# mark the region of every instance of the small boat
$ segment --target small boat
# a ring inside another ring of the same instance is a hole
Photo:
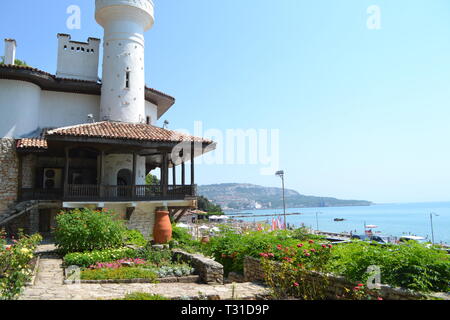
[[[337,222],[342,222],[346,220],[343,218],[335,218],[334,221]]]

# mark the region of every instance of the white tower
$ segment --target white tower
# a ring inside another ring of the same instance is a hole
[[[104,40],[103,44],[104,50],[101,103],[100,110],[100,121],[107,120],[134,123],[145,122],[145,84],[144,51],[145,46],[144,33],[154,25],[154,6],[152,0],[96,0],[96,20],[104,29]]]

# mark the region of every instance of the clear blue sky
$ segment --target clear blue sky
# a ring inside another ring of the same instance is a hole
[[[194,121],[203,120],[206,128],[229,129],[281,129],[281,168],[286,170],[286,186],[305,194],[387,202],[450,201],[450,1],[446,0],[270,0],[155,0],[157,18],[155,27],[146,34],[146,77],[148,85],[175,96],[178,103],[162,118],[170,120],[170,128],[186,128],[192,130]],[[56,66],[56,33],[71,33],[74,40],[86,40],[88,36],[102,37],[102,30],[94,20],[94,0],[26,0],[21,2],[3,1],[0,16],[0,37],[18,39],[18,57],[33,66],[54,73]],[[199,165],[197,171],[197,183],[246,182],[278,187],[280,180],[274,176],[262,176],[258,165],[213,166]],[[67,30],[66,25],[66,8],[73,3],[82,8],[82,30]],[[366,25],[368,7],[375,4],[381,8],[381,30],[369,30]]]

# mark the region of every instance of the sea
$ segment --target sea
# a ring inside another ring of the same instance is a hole
[[[286,209],[286,213],[301,213],[301,215],[287,216],[287,223],[296,227],[305,226],[316,230],[339,233],[344,232],[351,232],[354,234],[364,234],[365,226],[370,225],[378,226],[371,230],[385,236],[396,237],[407,235],[411,235],[420,236],[430,240],[432,239],[432,225],[434,230],[434,237],[435,243],[441,243],[450,244],[450,202],[434,202],[431,203],[376,204],[371,206],[304,208],[292,208]],[[237,219],[252,222],[267,222],[272,220],[271,216],[276,217],[283,214],[283,209],[278,210],[254,210],[229,213],[231,215],[243,215],[246,217]],[[260,215],[270,215],[267,217],[253,217]],[[340,222],[334,221],[336,218],[345,220]],[[432,213],[432,220],[430,216]]]

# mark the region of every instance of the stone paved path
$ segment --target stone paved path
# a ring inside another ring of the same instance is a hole
[[[154,294],[159,294],[169,298],[195,297],[200,295],[213,296],[219,296],[222,300],[235,298],[236,299],[246,299],[254,297],[256,295],[263,295],[267,292],[265,287],[257,284],[247,283],[221,285],[187,284],[180,283],[172,284],[160,283],[162,284],[95,284],[63,285],[63,277],[62,260],[50,252],[55,248],[51,245],[44,245],[37,248],[41,257],[38,272],[34,285],[26,288],[20,299],[23,300],[93,300],[104,299],[108,300],[112,299],[123,298],[127,293],[138,292],[142,292]]]

